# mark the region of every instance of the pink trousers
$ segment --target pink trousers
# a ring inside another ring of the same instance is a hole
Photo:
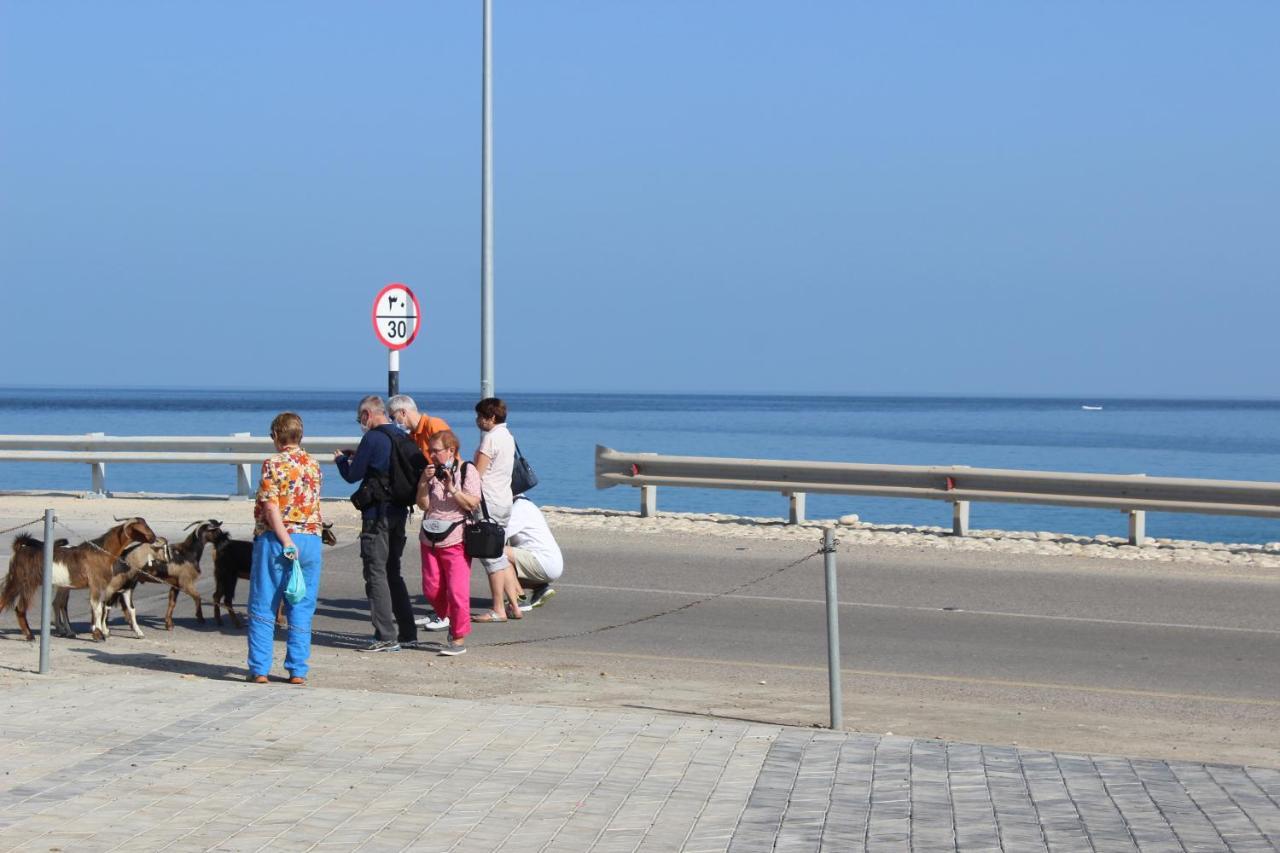
[[[461,639],[469,634],[471,625],[470,610],[470,561],[466,558],[462,542],[443,548],[434,548],[424,542],[420,542],[422,561],[423,596],[430,602],[438,617],[447,617],[450,621],[449,636],[453,639]]]

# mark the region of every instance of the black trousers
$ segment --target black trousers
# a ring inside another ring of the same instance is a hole
[[[385,516],[364,520],[360,537],[360,549],[366,593],[369,602],[371,619],[376,639],[384,641],[413,642],[418,638],[409,594],[401,572],[401,559],[406,542],[405,519],[393,517],[389,519]]]

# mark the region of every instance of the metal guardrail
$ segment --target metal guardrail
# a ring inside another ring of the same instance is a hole
[[[641,515],[656,513],[656,486],[776,491],[790,497],[790,522],[804,521],[804,497],[808,492],[949,501],[953,506],[953,534],[960,536],[968,534],[970,502],[1039,504],[1118,510],[1129,515],[1129,540],[1134,545],[1145,540],[1145,511],[1255,516],[1280,518],[1280,483],[1147,476],[1142,474],[1094,474],[975,468],[963,466],[919,466],[678,456],[623,452],[597,445],[595,459],[596,488],[624,485],[641,488]]]
[[[71,463],[88,464],[91,469],[91,496],[107,496],[106,464],[225,464],[236,469],[236,495],[247,496],[252,494],[252,468],[276,451],[270,437],[238,433],[228,436],[108,436],[99,432],[82,435],[0,435],[0,462]],[[320,436],[306,438],[303,445],[322,464],[332,464],[332,451],[341,448],[355,448],[360,437]]]

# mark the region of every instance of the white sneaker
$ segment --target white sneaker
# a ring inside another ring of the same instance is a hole
[[[417,624],[425,630],[431,632],[435,632],[444,630],[450,628],[450,620],[447,616],[442,618],[429,618],[425,620],[418,620]]]

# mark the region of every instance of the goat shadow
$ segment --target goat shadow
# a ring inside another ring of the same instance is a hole
[[[212,680],[244,682],[245,670],[243,665],[235,666],[176,658],[155,653],[131,653],[121,654],[92,649],[72,649],[87,655],[89,659],[95,662],[137,669],[144,669],[195,676]]]

